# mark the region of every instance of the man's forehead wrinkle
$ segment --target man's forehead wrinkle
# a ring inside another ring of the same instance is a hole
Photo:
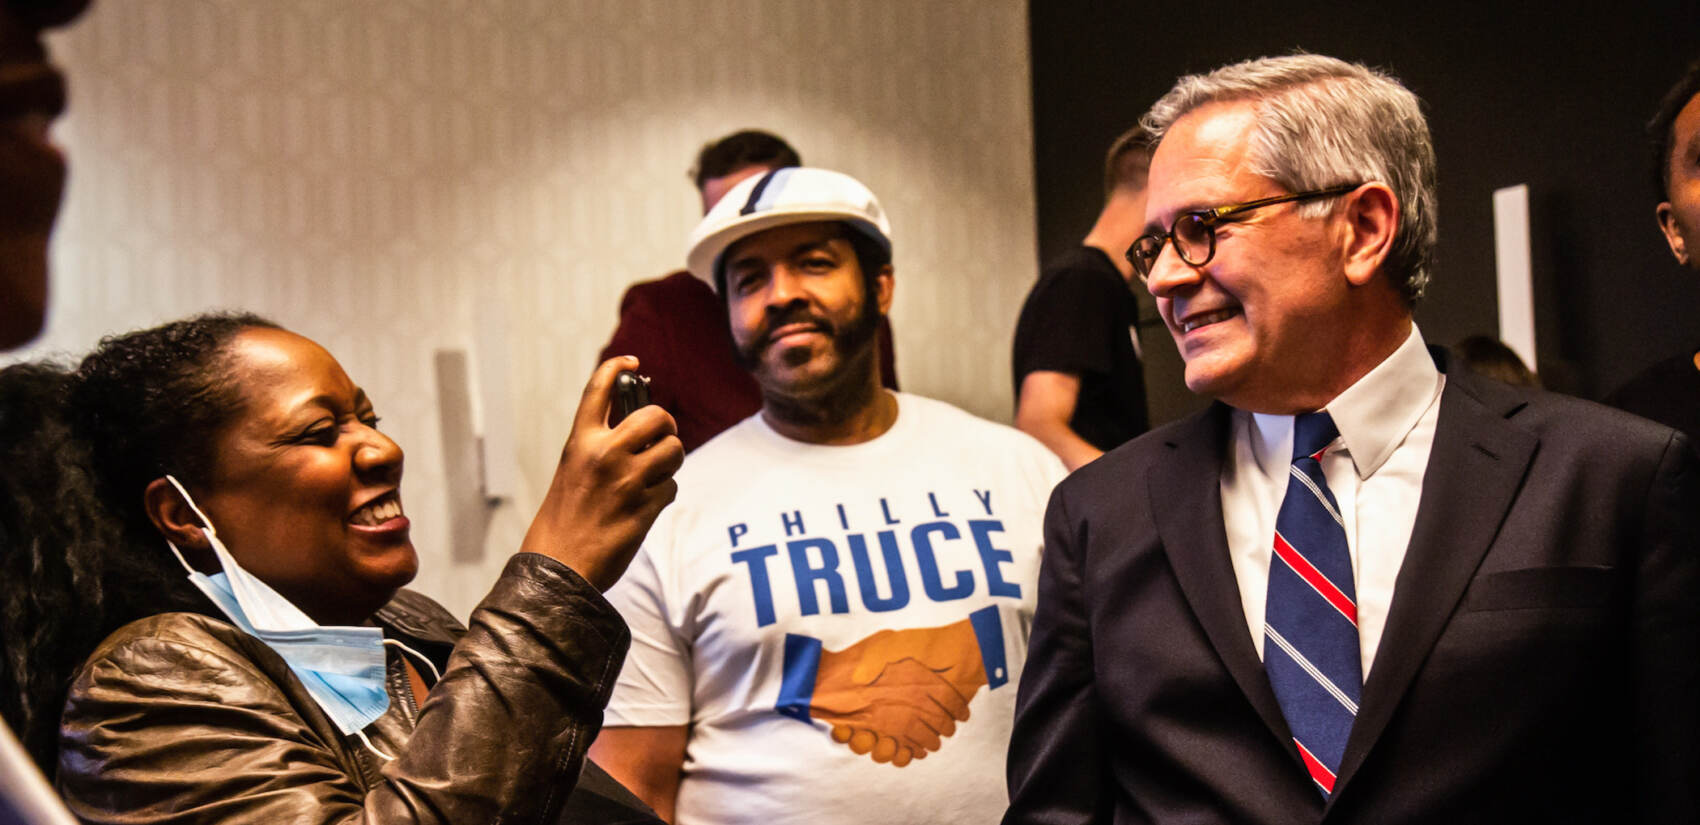
[[[1212,105],[1237,107],[1219,116],[1243,119],[1242,130],[1238,140],[1238,159],[1246,171],[1283,189],[1292,189],[1295,182],[1282,180],[1285,171],[1278,167],[1276,160],[1281,151],[1274,133],[1264,125],[1266,118],[1275,118],[1286,123],[1287,117],[1280,108],[1271,113],[1271,106],[1286,99],[1304,89],[1320,87],[1338,89],[1346,85],[1342,79],[1324,78],[1271,91],[1257,96],[1235,97],[1214,101]]]
[[[830,250],[833,246],[832,242],[840,239],[833,237],[827,237],[797,244],[791,251],[789,255],[794,256],[808,252],[819,250]]]
[[[727,268],[762,264],[764,257],[759,251],[756,245],[741,241],[727,255]]]
[[[841,239],[834,237],[823,237],[798,243],[775,257],[788,258],[817,250],[832,250],[833,242]],[[727,267],[764,263],[769,258],[757,250],[753,245],[742,249],[735,249]]]
[[[1158,147],[1158,156],[1153,159],[1151,192],[1168,194],[1178,199],[1168,204],[1148,196],[1147,223],[1155,232],[1167,228],[1167,221],[1180,214],[1223,206],[1250,197],[1236,187],[1248,172],[1261,180],[1268,178],[1249,167],[1243,114],[1223,110],[1212,105],[1211,110],[1202,112],[1206,120],[1187,123],[1187,119],[1202,113],[1196,109],[1176,123],[1183,128],[1170,131],[1170,136],[1181,135],[1188,143],[1184,148],[1168,141]],[[1177,155],[1183,148],[1188,154]]]

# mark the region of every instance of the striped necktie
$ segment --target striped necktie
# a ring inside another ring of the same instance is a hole
[[[1266,602],[1264,664],[1307,771],[1325,797],[1331,793],[1356,713],[1362,685],[1355,588],[1352,564],[1339,508],[1323,474],[1319,459],[1338,433],[1328,413],[1318,412],[1295,416],[1293,456],[1286,491],[1277,518]]]

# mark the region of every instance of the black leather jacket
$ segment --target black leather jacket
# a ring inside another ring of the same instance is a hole
[[[388,711],[364,731],[375,746],[398,759],[388,763],[336,728],[281,659],[262,642],[221,620],[193,613],[165,613],[129,624],[105,640],[86,662],[71,687],[63,721],[57,783],[71,810],[85,822],[134,824],[455,823],[658,822],[645,806],[585,758],[631,640],[625,624],[597,590],[562,564],[536,554],[516,554],[464,629],[440,605],[421,595],[403,590],[373,618],[389,636],[435,660],[443,677],[418,704],[396,653],[390,652]]]

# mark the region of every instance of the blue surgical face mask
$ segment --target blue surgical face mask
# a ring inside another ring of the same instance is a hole
[[[381,757],[392,758],[372,746],[361,731],[385,712],[391,702],[386,686],[385,638],[378,627],[321,626],[268,585],[242,568],[217,536],[211,522],[176,478],[166,476],[206,527],[202,529],[223,571],[210,577],[191,567],[178,547],[167,542],[193,582],[238,628],[268,644],[289,666],[312,697],[345,735],[356,736]]]

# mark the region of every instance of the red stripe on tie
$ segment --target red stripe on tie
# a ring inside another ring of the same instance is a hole
[[[1278,530],[1274,538],[1274,549],[1277,555],[1356,627],[1357,623],[1356,604],[1286,541]]]
[[[1336,775],[1320,762],[1298,739],[1294,739],[1302,759],[1312,779],[1327,793],[1331,794],[1335,785]]]

